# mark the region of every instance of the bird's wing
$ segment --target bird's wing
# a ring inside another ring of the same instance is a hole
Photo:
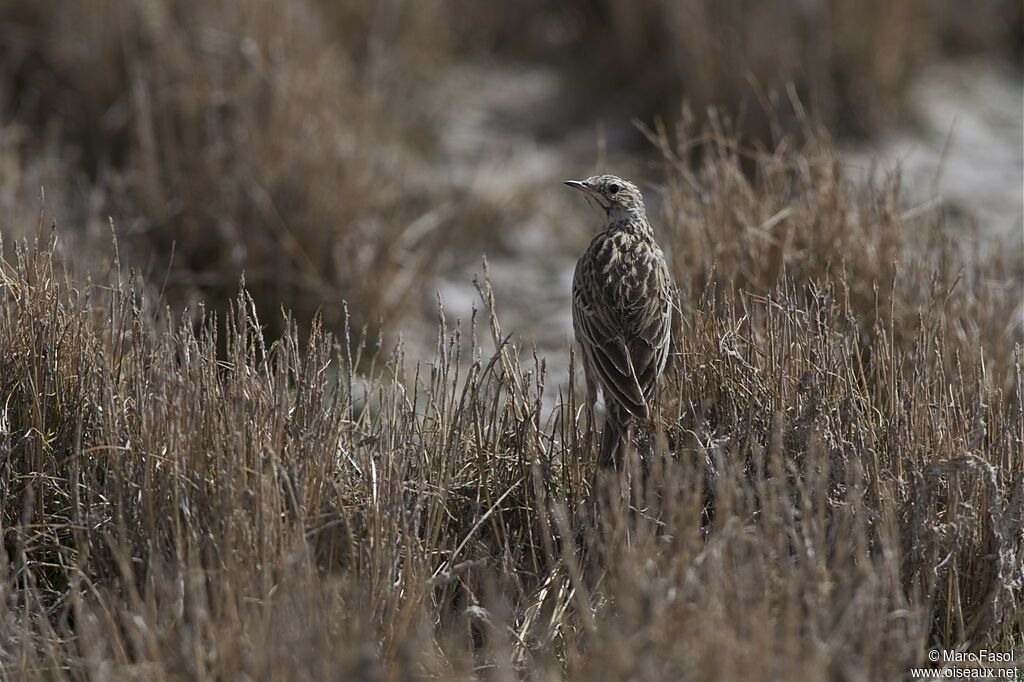
[[[632,365],[639,385],[645,398],[649,400],[660,376],[666,366],[670,344],[671,324],[671,301],[666,299],[642,317],[629,348]]]
[[[573,317],[577,338],[587,340],[581,346],[605,393],[607,399],[612,398],[631,414],[639,418],[646,418],[648,414],[647,400],[638,378],[632,350],[625,342],[622,334],[614,329],[589,305],[578,299],[573,307]]]

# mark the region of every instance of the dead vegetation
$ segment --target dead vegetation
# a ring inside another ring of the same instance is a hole
[[[898,679],[931,648],[1019,649],[1024,621],[1024,490],[1020,278],[951,241],[939,209],[901,206],[896,178],[861,189],[850,185],[827,140],[756,156],[754,174],[741,173],[736,143],[710,133],[696,168],[680,159],[694,138],[664,134],[657,138],[667,167],[665,244],[678,274],[680,312],[672,375],[663,393],[653,458],[646,476],[635,460],[617,476],[597,480],[574,386],[546,386],[544,361],[499,327],[501,295],[482,280],[479,318],[456,325],[441,314],[434,362],[411,365],[400,347],[377,352],[353,335],[335,339],[316,324],[305,339],[286,316],[277,341],[267,341],[251,294],[241,291],[225,314],[173,311],[120,262],[93,282],[64,274],[60,228],[19,243],[0,280],[0,445],[3,540],[0,669],[18,679],[473,679]]]
[[[10,0],[0,13],[0,592],[0,677],[15,679],[408,679],[899,680],[933,648],[1020,651],[1024,626],[1024,420],[1020,257],[974,249],[969,216],[901,200],[899,174],[878,172],[867,185],[854,184],[822,126],[863,134],[900,109],[905,85],[921,65],[952,53],[1020,53],[1020,3],[984,0],[967,12],[955,1],[793,3],[523,2],[492,11],[461,3],[155,0],[61,5]],[[504,292],[481,280],[479,315],[459,323],[440,311],[434,361],[416,364],[401,345],[378,344],[376,321],[401,329],[437,272],[501,243],[504,228],[533,214],[536,177],[485,195],[447,166],[439,149],[453,102],[438,101],[436,81],[448,66],[500,58],[553,68],[569,85],[534,124],[544,140],[593,123],[567,104],[575,99],[612,124],[641,115],[662,182],[657,227],[680,289],[676,341],[646,472],[635,459],[620,475],[597,479],[575,383],[552,385],[543,355],[500,326]],[[657,112],[673,119],[683,96],[692,104],[677,127],[655,127]]]

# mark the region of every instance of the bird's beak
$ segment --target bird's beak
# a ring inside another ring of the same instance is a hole
[[[584,193],[589,204],[595,205],[602,209],[607,213],[609,210],[609,206],[604,198],[598,190],[588,183],[584,181],[574,181],[564,181],[565,184]]]
[[[585,182],[579,181],[572,180],[563,182],[568,186],[591,195],[597,195],[598,193],[595,189]]]

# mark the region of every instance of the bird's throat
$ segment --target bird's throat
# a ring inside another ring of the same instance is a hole
[[[644,236],[650,238],[653,242],[653,231],[642,209],[638,211],[636,210],[620,209],[608,212],[608,221],[604,229],[605,233],[626,232]]]
[[[647,223],[647,219],[645,211],[642,207],[633,207],[627,208],[622,206],[614,205],[606,209],[609,226],[613,224],[637,222]]]

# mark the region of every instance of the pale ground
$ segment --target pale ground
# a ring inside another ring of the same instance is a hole
[[[1024,236],[1024,86],[1019,77],[992,64],[967,62],[938,65],[923,73],[912,87],[910,101],[914,104],[912,116],[916,120],[886,134],[867,147],[848,150],[851,166],[867,167],[873,157],[885,166],[902,168],[910,200],[924,201],[936,195],[942,203],[975,217],[982,236],[999,239],[1015,239],[1018,246]]]

